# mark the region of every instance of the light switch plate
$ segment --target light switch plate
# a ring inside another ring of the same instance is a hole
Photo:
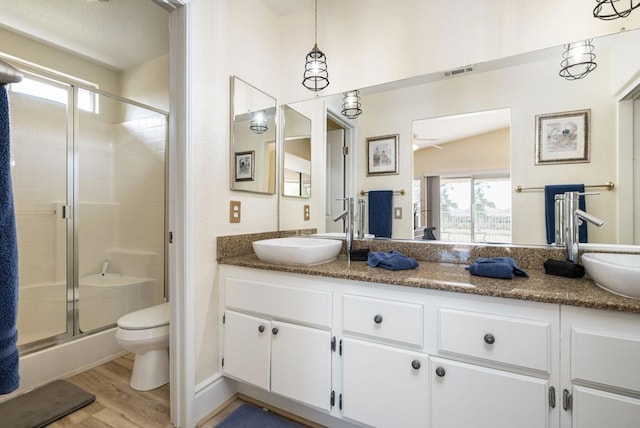
[[[309,221],[310,219],[310,205],[304,205],[303,214],[304,221]]]
[[[402,207],[394,207],[394,219],[402,219]]]
[[[230,206],[229,219],[230,223],[240,223],[241,219],[241,202],[239,201],[230,201]]]

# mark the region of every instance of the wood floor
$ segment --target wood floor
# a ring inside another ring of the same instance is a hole
[[[95,395],[96,399],[93,403],[48,425],[48,428],[73,427],[96,428],[171,428],[170,415],[170,395],[169,384],[148,392],[136,391],[130,388],[129,383],[133,366],[134,354],[129,354],[68,378],[66,380]],[[198,428],[214,428],[245,401],[263,408],[267,406],[248,397],[234,397],[198,425]],[[310,427],[320,427],[320,426],[282,411],[270,409],[281,415]]]
[[[50,428],[69,427],[106,428],[160,428],[171,427],[169,412],[169,384],[148,392],[141,392],[131,389],[129,385],[133,363],[134,354],[129,354],[73,376],[66,380],[97,396],[96,400],[89,405],[49,425]]]

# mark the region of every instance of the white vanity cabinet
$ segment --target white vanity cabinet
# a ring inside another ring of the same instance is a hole
[[[563,306],[562,311],[562,356],[563,409],[562,416],[562,428],[586,428],[636,428],[640,426],[640,314],[625,313]]]
[[[348,419],[376,427],[427,427],[428,379],[428,355],[422,352],[424,324],[423,305],[418,303],[345,294],[343,298],[343,331],[345,336],[342,340],[342,378],[343,382],[342,401],[343,416]]]
[[[550,422],[547,397],[549,384],[548,380],[451,360],[432,357],[430,361],[431,395],[430,419],[432,428],[466,428],[470,427],[481,428],[540,428],[549,427]]]
[[[228,275],[225,280],[226,307],[224,311],[223,326],[224,333],[222,370],[225,375],[328,412],[331,408],[331,363],[332,359],[331,312],[331,292],[292,286],[277,282],[248,279],[243,276]]]
[[[502,314],[507,307],[493,308],[478,304],[475,308],[486,312],[456,308],[453,301],[451,306],[438,308],[438,357],[430,357],[431,408],[430,412],[431,428],[462,428],[471,426],[481,428],[545,428],[558,425],[553,414],[555,388],[551,389],[551,379],[557,378],[557,374],[553,372],[552,356],[557,354],[551,344],[551,338],[559,335],[557,310],[540,310],[525,307],[506,315]]]

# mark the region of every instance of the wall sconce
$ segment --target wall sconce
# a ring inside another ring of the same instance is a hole
[[[353,90],[342,93],[344,94],[341,114],[345,116],[350,119],[354,119],[358,117],[362,112],[361,108],[360,95],[359,97],[360,90]]]
[[[562,55],[561,68],[559,75],[568,80],[577,80],[584,77],[596,68],[594,48],[591,38],[587,40],[564,45],[565,50]]]
[[[325,88],[329,85],[326,57],[323,52],[318,49],[317,42],[317,0],[315,2],[315,32],[314,47],[306,56],[305,68],[302,85],[311,91],[319,91]]]
[[[250,128],[254,133],[258,134],[262,134],[268,130],[267,121],[267,117],[264,111],[259,110],[253,113],[251,117]]]
[[[640,6],[640,0],[628,0],[628,7],[617,5],[619,3],[626,3],[626,0],[596,0],[597,4],[593,11],[593,16],[602,20],[613,20],[619,18],[625,18],[635,9]]]

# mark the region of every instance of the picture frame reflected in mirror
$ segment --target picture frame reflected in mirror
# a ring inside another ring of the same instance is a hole
[[[367,172],[367,176],[382,175],[388,175],[399,174],[398,161],[398,154],[399,134],[389,135],[366,138],[368,155]]]
[[[247,151],[243,152],[235,152],[235,181],[254,181],[254,163],[255,151]]]
[[[540,115],[536,115],[536,165],[574,163],[589,163],[590,129],[590,109],[580,110]]]

